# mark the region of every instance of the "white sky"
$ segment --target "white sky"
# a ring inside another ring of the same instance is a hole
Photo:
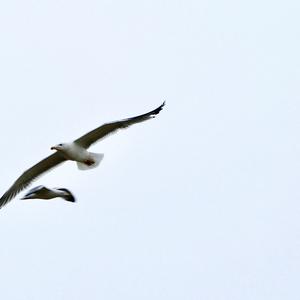
[[[0,297],[7,300],[118,299],[138,300],[169,299],[241,300],[300,299],[299,277],[300,259],[299,124],[300,34],[299,1],[165,1],[161,0],[143,1],[69,1],[29,1],[11,0],[0,3],[0,82],[1,116],[0,120],[1,148],[1,195],[24,170],[49,154],[52,145],[73,139],[105,122],[133,116],[153,109],[166,100],[166,107],[157,118],[119,133],[94,146],[91,151],[106,153],[99,169],[83,172],[70,162],[48,173],[35,183],[52,187],[66,187],[73,191],[79,201],[75,204],[62,201],[18,201],[19,196],[0,211]]]

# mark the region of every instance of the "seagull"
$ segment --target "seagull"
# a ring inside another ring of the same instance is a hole
[[[58,197],[60,197],[67,201],[71,202],[75,202],[75,198],[74,196],[68,189],[64,188],[48,188],[42,185],[39,185],[39,186],[32,188],[25,196],[21,198],[21,200],[36,199],[40,199],[49,200]]]
[[[163,102],[159,107],[147,113],[137,116],[104,124],[69,143],[61,143],[51,147],[51,149],[56,151],[52,154],[25,171],[12,185],[3,195],[0,199],[0,208],[2,208],[5,204],[11,200],[19,193],[26,188],[37,178],[47,171],[69,160],[77,162],[77,165],[80,170],[88,170],[97,167],[103,158],[104,154],[93,153],[86,150],[96,142],[117,131],[128,127],[134,124],[148,120],[155,117],[162,109],[166,102]]]

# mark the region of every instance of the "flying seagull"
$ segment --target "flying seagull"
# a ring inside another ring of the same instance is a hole
[[[28,192],[25,196],[21,198],[21,200],[36,199],[40,199],[49,200],[58,197],[60,197],[67,201],[71,202],[75,202],[75,198],[73,194],[67,189],[63,188],[48,188],[42,185],[38,185],[40,186],[35,187]]]
[[[47,171],[68,160],[76,161],[77,165],[80,170],[87,170],[98,166],[104,155],[86,151],[90,146],[108,135],[113,133],[120,129],[126,128],[134,124],[148,120],[155,117],[162,109],[165,104],[165,101],[159,107],[147,113],[134,117],[118,121],[107,123],[89,132],[70,143],[61,143],[52,147],[51,150],[56,150],[56,152],[44,159],[25,171],[3,195],[0,199],[0,208],[4,206],[9,201],[14,198],[17,194],[29,186],[32,182],[35,179]]]

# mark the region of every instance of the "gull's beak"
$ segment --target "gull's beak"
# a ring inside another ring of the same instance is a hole
[[[56,146],[53,146],[49,149],[54,150],[58,150]]]

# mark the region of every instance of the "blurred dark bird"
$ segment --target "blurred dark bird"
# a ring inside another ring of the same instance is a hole
[[[71,202],[75,202],[75,198],[73,194],[67,189],[63,188],[48,188],[42,185],[33,188],[21,198],[21,200],[38,199],[49,200],[58,197],[60,197],[67,201]]]

